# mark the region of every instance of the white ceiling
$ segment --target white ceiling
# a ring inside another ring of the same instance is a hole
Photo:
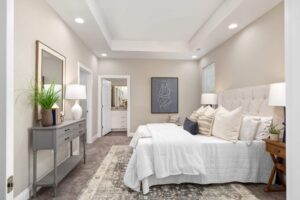
[[[100,12],[103,18],[104,22],[111,34],[112,39],[121,40],[163,41],[183,41],[188,42],[194,34],[206,21],[215,10],[219,7],[223,0],[163,0],[122,0],[124,1],[116,0],[96,0]]]
[[[197,55],[199,58],[211,50],[231,37],[250,23],[261,16],[283,0],[191,0],[76,0],[46,0],[49,4],[93,52],[100,57],[102,53],[108,53],[107,57],[118,58],[135,58],[158,59],[176,59],[191,60],[193,55]],[[78,24],[74,22],[75,17],[80,17],[85,20],[85,24]],[[232,23],[237,23],[239,27],[233,30],[228,30],[228,25]]]

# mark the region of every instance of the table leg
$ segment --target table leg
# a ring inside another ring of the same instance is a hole
[[[57,192],[57,152],[58,151],[54,150],[54,172],[53,179],[53,183],[54,197],[56,196]]]
[[[86,164],[86,133],[83,137],[83,154],[84,160],[84,164]]]
[[[36,167],[37,163],[37,152],[35,149],[33,152],[33,196],[35,199],[36,195],[36,186],[37,170],[37,165]]]
[[[73,141],[71,139],[70,144],[70,156],[73,156]]]
[[[270,175],[268,183],[265,189],[264,190],[265,192],[269,192],[272,185],[273,180],[275,175],[276,169],[275,164],[272,169],[271,175]]]

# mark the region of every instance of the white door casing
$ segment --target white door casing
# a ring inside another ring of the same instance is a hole
[[[102,134],[105,135],[110,132],[111,132],[111,82],[107,80],[102,80]]]
[[[131,127],[130,129],[131,121],[131,117],[130,119],[131,113],[131,97],[130,92],[131,88],[130,77],[129,75],[99,75],[98,78],[98,137],[101,137],[102,135],[102,107],[101,109],[102,101],[102,80],[105,79],[126,79],[127,81],[127,96],[128,100],[127,109],[127,136],[133,136],[133,133],[131,133]]]
[[[300,102],[300,94],[299,90],[300,82],[299,76],[300,72],[300,27],[300,0],[285,0],[285,45],[285,69],[286,91],[286,125],[287,123],[286,132],[286,145],[287,151],[286,153],[287,157],[286,161],[287,163],[287,200],[296,200],[300,199],[299,185],[300,181],[300,172],[299,174],[300,164],[299,147],[300,141],[299,124]]]
[[[78,66],[78,83],[86,85],[87,91],[87,99],[85,102],[81,102],[81,103],[85,103],[86,109],[88,111],[87,113],[83,113],[83,117],[85,117],[87,121],[87,143],[92,143],[93,141],[92,122],[92,116],[93,111],[92,107],[93,103],[93,82],[92,71],[81,63],[79,61]],[[83,80],[80,79],[84,78],[83,79]]]
[[[14,59],[13,55],[14,51],[14,1],[10,0],[1,0],[0,3],[0,93],[1,91],[0,100],[0,200],[13,200],[13,190],[8,193],[7,186],[7,178],[13,176],[14,162],[13,163],[14,157],[14,114],[14,84]]]

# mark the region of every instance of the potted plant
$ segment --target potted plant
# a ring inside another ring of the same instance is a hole
[[[42,126],[49,126],[53,125],[53,120],[52,109],[53,105],[59,101],[60,99],[60,94],[59,96],[60,91],[55,91],[55,83],[51,83],[49,88],[45,89],[44,87],[40,88],[37,85],[33,87],[32,99],[34,104],[41,107],[41,122]]]
[[[277,125],[275,125],[272,123],[268,129],[268,131],[270,135],[270,140],[274,141],[278,141],[279,140],[279,136],[281,132],[282,129],[278,128],[277,129]]]

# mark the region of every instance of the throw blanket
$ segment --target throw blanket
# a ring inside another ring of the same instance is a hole
[[[200,153],[198,152],[199,148],[197,148],[198,144],[194,141],[194,136],[190,134],[176,125],[175,124],[148,124],[147,127],[152,136],[153,146],[154,167],[155,171],[156,178],[162,178],[167,177],[171,175],[177,175],[181,174],[190,175],[194,175],[205,174],[205,166],[202,158]]]

